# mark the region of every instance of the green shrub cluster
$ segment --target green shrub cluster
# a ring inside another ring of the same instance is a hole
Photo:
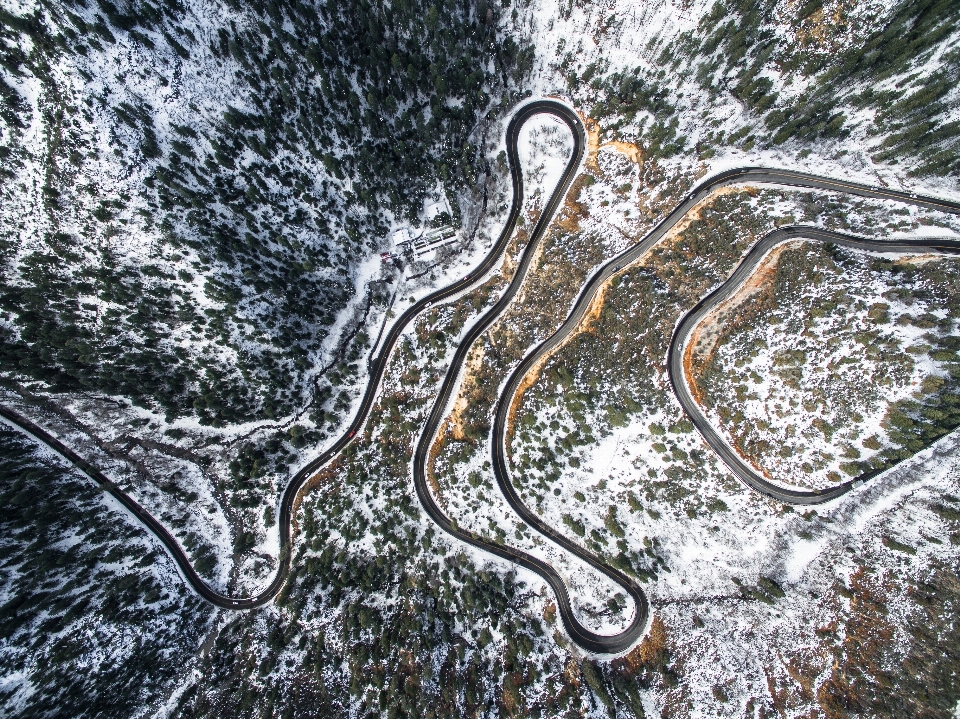
[[[854,28],[845,7],[829,8],[830,18],[825,18],[822,0],[814,0],[801,4],[789,21],[799,39],[791,42],[772,32],[782,5],[771,0],[730,0],[717,2],[696,29],[682,36],[677,46],[664,49],[661,59],[679,65],[683,59],[694,66],[697,82],[715,98],[723,87],[763,120],[765,131],[749,125],[743,128],[744,136],[769,137],[774,145],[793,140],[808,144],[850,135],[850,117],[872,109],[874,117],[867,131],[884,139],[874,149],[877,162],[909,162],[911,173],[921,175],[956,175],[960,170],[960,124],[953,118],[956,102],[946,97],[960,66],[960,52],[948,49],[933,72],[916,72],[957,29],[960,11],[950,0],[899,0],[869,32]],[[762,74],[767,65],[777,69],[787,81],[812,81],[808,90],[792,100],[781,101],[771,79]],[[891,87],[886,81],[899,76],[904,78]],[[813,36],[819,37],[823,47],[814,47]],[[728,144],[740,139],[730,136]]]

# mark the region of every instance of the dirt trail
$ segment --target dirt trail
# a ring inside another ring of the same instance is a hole
[[[584,163],[585,169],[591,172],[600,171],[597,159],[600,148],[610,147],[624,154],[630,161],[643,167],[644,159],[644,152],[638,144],[622,141],[609,141],[601,144],[600,137],[600,126],[597,120],[581,115],[587,136],[587,145]]]

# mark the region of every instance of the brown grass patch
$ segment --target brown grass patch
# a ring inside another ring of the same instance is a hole
[[[668,663],[668,634],[662,618],[658,615],[653,618],[650,630],[638,646],[625,656],[613,662],[613,668],[634,676],[644,670],[658,669]]]
[[[781,660],[788,675],[797,684],[800,697],[806,701],[814,701],[814,682],[823,670],[823,663],[826,659],[825,654],[821,649],[817,656],[804,657],[799,655],[791,657],[789,661]]]

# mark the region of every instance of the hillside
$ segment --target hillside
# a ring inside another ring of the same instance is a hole
[[[365,355],[399,289],[416,294],[429,279],[401,281],[397,268],[380,263],[379,253],[391,248],[390,227],[425,224],[424,203],[439,189],[449,197],[464,246],[473,247],[463,212],[475,227],[489,165],[478,153],[490,118],[498,117],[529,60],[529,52],[495,29],[495,15],[407,5],[370,12],[368,6],[129,4],[46,4],[6,6],[3,11],[3,104],[0,237],[3,247],[0,379],[7,403],[63,433],[92,460],[106,454],[119,473],[132,473],[128,488],[153,514],[174,518],[181,542],[205,557],[201,574],[224,583],[237,556],[257,548],[259,572],[269,571],[273,503],[290,470],[339,429],[365,380]],[[193,518],[197,496],[211,503],[217,521]],[[416,262],[406,272],[424,274]]]
[[[266,605],[241,612],[213,607],[193,594],[162,544],[91,481],[5,423],[0,436],[0,502],[5,507],[0,574],[0,707],[14,715],[214,717],[435,717],[954,716],[958,522],[958,260],[946,254],[863,251],[799,239],[770,251],[736,296],[698,325],[683,377],[711,426],[753,469],[776,484],[809,492],[864,480],[843,497],[815,507],[787,505],[741,485],[679,404],[666,358],[681,317],[729,278],[757,242],[782,227],[800,226],[883,241],[960,241],[960,217],[915,198],[960,199],[960,6],[947,0],[713,2],[657,0],[394,0],[390,2],[3,0],[0,16],[0,403],[58,437],[164,524],[204,582],[231,598],[256,595],[289,560],[289,578]],[[615,581],[520,520],[490,464],[502,445],[513,490],[538,520],[641,587],[652,614],[639,643],[616,655],[591,654],[578,645],[544,576],[463,542],[431,521],[411,476],[417,450],[426,448],[428,493],[457,531],[536,557],[560,573],[579,624],[606,635],[622,632],[641,610]],[[490,272],[474,274],[504,228],[512,199],[506,123],[526,97],[557,97],[577,110],[585,127],[584,160],[524,276],[523,254],[577,140],[549,116],[531,119],[517,138],[525,203]],[[640,258],[617,262],[705,182],[728,170],[756,166],[871,186],[879,197],[797,182],[744,181],[707,192]],[[343,436],[350,443],[309,475],[292,511],[292,543],[281,551],[280,498],[291,477]],[[562,343],[533,367],[514,397],[502,397],[505,379],[581,305],[587,309]],[[412,316],[390,355],[380,355],[390,327],[431,293],[460,281],[470,284]],[[520,290],[457,367],[453,355],[516,281]],[[457,381],[436,438],[423,430],[448,371]],[[397,243],[433,229],[454,241],[418,256]],[[492,432],[500,402],[511,408],[504,437]],[[590,295],[582,287],[606,267],[612,274]],[[357,412],[370,412],[361,429],[345,434]],[[383,373],[369,407],[363,393]]]

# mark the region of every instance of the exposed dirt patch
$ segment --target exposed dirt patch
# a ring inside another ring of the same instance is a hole
[[[528,372],[521,382],[512,400],[506,429],[508,437],[512,436],[515,416],[519,408],[524,392],[536,382],[545,363],[572,339],[584,332],[593,332],[592,328],[601,315],[612,280],[618,275],[613,275],[597,291],[580,322],[560,344],[536,363]],[[670,243],[682,234],[693,221],[700,219],[700,210],[721,194],[742,191],[742,188],[721,188],[706,198],[694,208],[672,229],[660,241],[656,246]],[[633,263],[622,268],[622,271],[644,263],[649,254],[639,258]]]
[[[607,281],[599,290],[594,297],[577,327],[556,347],[537,361],[530,369],[522,379],[511,401],[506,430],[507,436],[512,436],[515,416],[520,406],[525,391],[537,381],[544,365],[552,356],[577,335],[584,332],[592,332],[592,327],[599,318],[605,301],[606,293],[611,285]]]
[[[432,443],[429,456],[426,465],[426,477],[429,483],[434,499],[441,508],[446,509],[446,505],[442,491],[434,473],[434,468],[440,452],[444,446],[443,439],[451,432],[451,423],[449,417],[441,425],[434,442]]]
[[[581,221],[589,216],[589,210],[586,204],[579,201],[579,197],[586,180],[586,174],[581,174],[575,178],[568,193],[564,204],[558,212],[554,221],[555,226],[565,231],[573,233],[579,231]]]
[[[587,136],[587,145],[584,165],[586,170],[599,173],[600,169],[597,160],[597,156],[600,146],[600,127],[598,121],[580,114],[585,128]]]
[[[612,667],[616,670],[635,676],[645,670],[655,669],[665,664],[669,657],[667,629],[661,617],[657,615],[652,620],[650,630],[638,646],[625,656],[612,662]]]
[[[704,368],[708,366],[717,347],[730,329],[727,318],[745,302],[765,292],[769,292],[780,258],[784,251],[802,244],[802,240],[788,242],[778,246],[770,252],[738,291],[724,302],[719,305],[695,327],[685,348],[683,359],[683,369],[692,393],[696,401],[702,404],[702,390],[697,386],[697,381]]]
[[[584,164],[586,170],[597,173],[601,172],[597,160],[599,150],[603,148],[611,148],[624,154],[629,160],[642,168],[644,161],[644,152],[637,144],[623,141],[610,141],[603,143],[599,142],[601,129],[598,120],[581,115],[587,135],[587,144]]]
[[[525,246],[530,235],[523,229],[518,229],[513,240],[508,245],[505,251],[501,272],[502,276],[509,282],[512,278],[517,266],[517,261],[513,258],[517,254],[519,246]]]
[[[308,494],[316,490],[333,486],[327,494],[335,492],[338,486],[333,481],[343,467],[343,461],[340,454],[334,461],[309,478],[304,484],[295,497],[291,513],[293,533],[295,537],[299,530],[297,519],[300,504]]]
[[[571,338],[577,334],[585,332],[593,332],[593,327],[599,318],[605,302],[607,293],[611,286],[610,279],[601,286],[592,299],[583,316],[580,323],[571,333],[568,339],[564,341],[563,345]]]
[[[601,144],[599,148],[611,148],[623,154],[632,162],[642,168],[644,163],[644,156],[643,151],[639,146],[634,143],[619,141],[611,141]]]
[[[538,360],[523,377],[512,399],[508,415],[505,433],[507,437],[512,437],[515,418],[517,412],[520,406],[525,391],[531,387],[538,379],[544,365],[552,355],[549,353]],[[508,449],[509,452],[509,443],[507,443]]]
[[[944,255],[926,254],[922,255],[910,256],[901,257],[894,262],[894,266],[903,265],[908,265],[917,266],[933,262],[943,261]]]
[[[477,342],[471,350],[467,358],[465,365],[463,381],[452,410],[448,418],[450,425],[450,435],[454,440],[461,441],[465,439],[462,417],[469,403],[470,391],[477,381],[477,374],[482,365],[485,354],[485,345],[481,342]]]

